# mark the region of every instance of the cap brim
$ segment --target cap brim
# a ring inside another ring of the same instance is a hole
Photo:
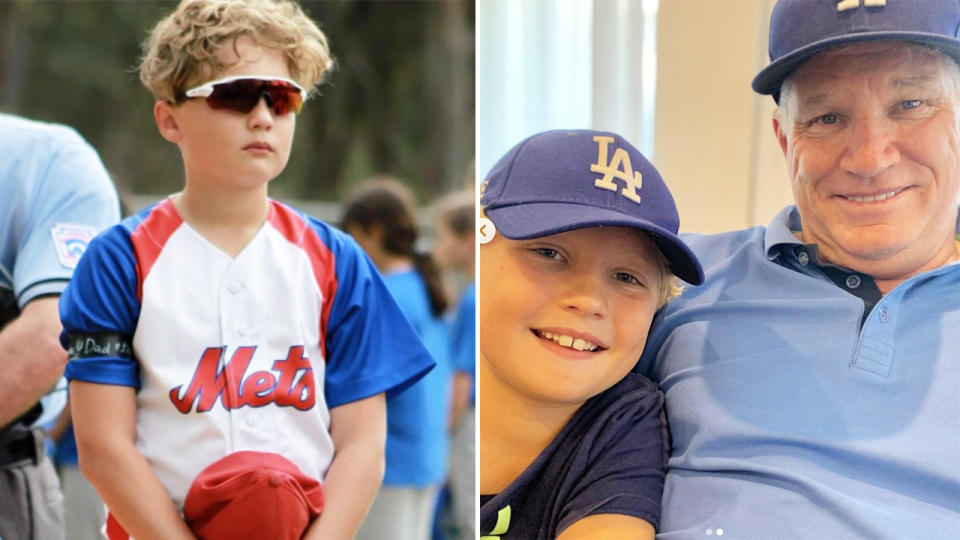
[[[844,35],[818,41],[796,50],[771,63],[757,74],[752,83],[752,88],[758,93],[772,96],[779,102],[780,87],[783,81],[801,64],[813,56],[829,48],[847,44],[869,41],[903,41],[931,46],[941,51],[960,63],[960,39],[942,35],[919,32],[909,32],[873,31]]]
[[[679,278],[693,285],[703,284],[704,276],[700,263],[693,253],[677,235],[653,223],[611,210],[570,203],[527,203],[520,205],[485,209],[486,215],[494,222],[497,232],[510,239],[519,240],[541,237],[588,227],[601,226],[620,226],[640,229],[651,234],[651,238],[667,260],[671,271]]]

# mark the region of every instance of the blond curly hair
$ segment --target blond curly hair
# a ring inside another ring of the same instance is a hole
[[[661,278],[661,284],[658,294],[658,298],[657,309],[662,308],[671,300],[677,297],[683,292],[684,288],[683,282],[671,272],[667,259],[659,249],[654,249],[653,251],[657,260]]]
[[[326,72],[332,68],[334,61],[330,53],[327,38],[295,2],[288,0],[183,0],[174,11],[158,22],[143,45],[143,54],[139,67],[140,81],[159,100],[174,102],[181,98],[186,89],[214,78],[218,72],[228,68],[216,54],[224,46],[236,47],[237,38],[247,36],[260,46],[282,51],[287,59],[291,77],[312,94]]]

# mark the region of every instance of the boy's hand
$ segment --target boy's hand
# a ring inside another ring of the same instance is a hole
[[[71,406],[77,444],[80,469],[95,487],[112,514],[123,526],[130,535],[138,540],[193,540],[195,537],[181,518],[170,497],[143,456],[135,446],[136,422],[135,391],[133,387],[89,383],[75,380],[70,383]]]
[[[348,540],[356,533],[380,486],[384,472],[384,451],[386,439],[386,412],[385,397],[383,393],[333,408],[330,412],[331,417],[330,432],[334,442],[335,454],[324,481],[326,503],[323,513],[311,525],[304,536],[304,540]]]

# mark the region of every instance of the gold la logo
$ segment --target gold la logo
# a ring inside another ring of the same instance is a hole
[[[641,202],[639,191],[642,186],[642,174],[633,170],[629,154],[622,148],[617,148],[608,162],[608,153],[609,144],[615,140],[612,136],[593,136],[594,141],[598,143],[598,156],[597,163],[591,164],[590,171],[596,173],[602,173],[604,177],[594,180],[595,187],[617,192],[618,186],[613,180],[618,179],[622,181],[624,185],[620,192],[625,197],[637,203]]]
[[[841,12],[852,9],[857,9],[861,4],[861,0],[841,0],[837,5],[837,11]],[[882,7],[886,5],[886,0],[862,0],[862,5],[866,7]]]

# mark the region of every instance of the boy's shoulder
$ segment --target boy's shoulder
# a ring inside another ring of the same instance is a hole
[[[651,428],[658,431],[665,423],[663,416],[664,397],[657,385],[642,375],[631,372],[613,386],[586,401],[564,427],[551,444],[562,449],[580,447],[596,449],[624,444],[625,438]]]
[[[323,246],[335,254],[343,250],[354,251],[360,249],[349,235],[332,225],[322,220],[309,215],[287,204],[271,199],[268,220],[273,227],[292,243],[299,245],[309,245],[311,237],[320,240]]]
[[[630,371],[625,377],[608,389],[587,401],[580,410],[587,419],[595,419],[599,417],[608,417],[613,411],[630,412],[634,417],[645,416],[662,408],[663,402],[663,396],[657,385],[644,376]]]
[[[334,252],[346,249],[359,249],[351,237],[327,222],[308,215],[293,207],[278,201],[269,199],[270,209],[268,216],[268,224],[290,242],[302,246],[310,244],[311,237],[320,240],[321,246]],[[153,241],[159,241],[184,223],[170,196],[149,204],[101,233],[101,236],[122,237],[146,236]]]
[[[510,538],[553,536],[572,522],[595,513],[612,513],[629,515],[655,522],[658,515],[663,472],[668,454],[668,438],[663,410],[663,396],[655,384],[637,373],[628,373],[621,381],[586,402],[535,460],[504,490],[481,507],[481,531],[490,531],[500,509],[510,504],[514,513],[510,525]],[[627,476],[638,479],[628,485],[619,480]]]

